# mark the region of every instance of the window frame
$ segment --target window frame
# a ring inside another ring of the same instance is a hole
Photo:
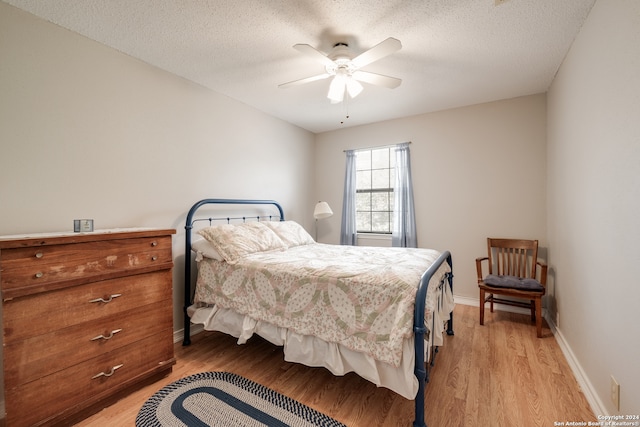
[[[393,222],[395,188],[395,146],[378,147],[366,148],[355,150],[356,156],[356,234],[371,235],[391,236],[392,232]],[[379,200],[377,206],[373,195],[382,193],[387,194],[386,201],[382,201],[386,209],[374,208],[381,206]],[[358,209],[362,202],[359,195],[369,194],[368,209]],[[375,152],[385,151],[385,164],[375,164],[380,161],[375,158]],[[362,154],[368,153],[368,167],[362,169]],[[380,172],[384,175],[386,170],[386,176],[384,176],[386,186],[376,185],[376,181],[380,182]],[[369,217],[366,221],[367,227],[362,227],[363,223],[360,217],[363,213]],[[386,214],[387,218],[375,220],[376,213],[381,214]],[[383,221],[385,225],[384,229],[374,225]],[[369,175],[367,179],[362,179],[362,173],[366,173]],[[363,188],[362,183],[366,182],[368,188]],[[379,176],[375,179],[376,170]]]

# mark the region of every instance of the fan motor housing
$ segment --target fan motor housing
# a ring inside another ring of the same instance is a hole
[[[331,60],[335,61],[342,60],[346,60],[350,61],[354,56],[350,50],[348,44],[344,43],[336,43],[333,48],[331,52],[328,56]]]
[[[350,62],[354,56],[350,50],[348,44],[340,42],[335,44],[331,52],[328,56],[335,64],[325,66],[325,68],[328,74],[333,75],[339,74],[350,75],[355,71],[356,67]]]

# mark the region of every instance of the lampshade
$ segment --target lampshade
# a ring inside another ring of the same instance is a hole
[[[317,221],[317,219],[322,219],[330,217],[334,214],[333,213],[330,207],[327,202],[323,202],[321,201],[316,204],[314,211],[314,217]]]
[[[363,86],[349,74],[340,69],[339,70],[332,80],[327,97],[331,100],[331,103],[339,103],[343,101],[345,92],[345,88],[351,98],[355,98],[363,90]]]
[[[346,83],[348,93],[351,98],[355,98],[363,89],[363,86],[356,80],[352,77],[349,77]]]
[[[345,88],[346,84],[346,77],[341,74],[337,74],[333,79],[330,85],[329,91],[327,96],[331,101],[333,103],[338,103],[343,101]]]

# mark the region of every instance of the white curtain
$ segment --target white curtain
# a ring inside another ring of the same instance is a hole
[[[417,238],[414,203],[411,173],[409,143],[402,143],[397,146],[395,150],[396,154],[396,176],[394,190],[395,198],[392,237],[392,247],[417,247]]]
[[[355,246],[357,243],[356,216],[355,197],[356,199],[356,154],[354,150],[348,150],[346,153],[346,164],[345,183],[343,197],[343,204],[340,241],[340,245],[351,245]]]

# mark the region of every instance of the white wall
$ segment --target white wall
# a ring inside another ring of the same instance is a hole
[[[486,254],[486,237],[518,237],[539,239],[541,247],[546,247],[546,119],[545,94],[525,97],[432,113],[320,134],[316,144],[316,195],[329,203],[335,215],[319,223],[318,240],[339,244],[345,158],[344,149],[372,147],[410,141],[410,145],[419,246],[451,251],[455,271],[454,294],[478,300],[478,293],[474,259]]]
[[[93,218],[96,228],[133,227],[177,228],[174,240],[174,256],[176,263],[174,277],[175,329],[182,328],[182,298],[185,214],[193,203],[207,197],[276,199],[284,205],[286,218],[297,220],[312,230],[313,147],[314,135],[193,83],[170,74],[0,2],[0,235],[35,232],[72,230],[74,218]]]
[[[640,155],[640,3],[636,0],[598,0],[581,30],[554,81],[548,96],[548,204],[550,261],[556,284],[557,309],[560,314],[560,336],[567,342],[596,395],[598,413],[640,414],[640,291]],[[621,384],[621,403],[619,412],[611,403],[609,394],[610,374]]]

